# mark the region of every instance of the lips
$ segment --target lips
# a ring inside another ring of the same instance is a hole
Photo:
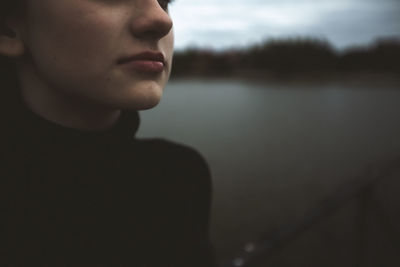
[[[150,73],[159,73],[163,71],[165,67],[165,59],[162,53],[158,52],[147,51],[135,55],[122,58],[118,60],[118,64],[123,66],[134,70],[139,72]]]

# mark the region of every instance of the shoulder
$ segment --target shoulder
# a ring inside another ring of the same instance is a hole
[[[162,196],[163,202],[158,204],[166,213],[169,220],[173,222],[170,226],[170,233],[174,236],[165,240],[180,240],[177,250],[170,255],[179,251],[179,257],[182,262],[187,261],[187,264],[181,264],[187,266],[193,264],[193,259],[197,259],[198,263],[196,266],[215,266],[212,246],[209,238],[210,216],[212,197],[212,180],[208,165],[206,161],[200,153],[191,147],[162,139],[138,139],[138,146],[141,151],[146,151],[146,162],[152,162],[150,170],[158,174],[157,177],[162,177],[162,181],[158,180],[158,196]]]
[[[163,139],[155,138],[157,139],[138,139],[136,147],[144,158],[143,164],[150,164],[149,168],[156,168],[166,176],[170,182],[178,182],[182,185],[187,184],[188,187],[197,187],[197,190],[206,191],[211,191],[211,175],[209,167],[203,156],[196,150],[188,146],[180,144]]]
[[[163,139],[159,138],[155,138],[153,139],[138,139],[136,147],[144,153],[154,158],[162,157],[162,160],[171,163],[178,164],[182,165],[183,163],[193,165],[204,168],[208,168],[207,164],[205,160],[201,154],[196,150],[188,146]]]

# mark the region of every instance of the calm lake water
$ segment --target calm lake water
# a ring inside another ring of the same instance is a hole
[[[306,210],[331,193],[339,186],[363,171],[367,165],[400,155],[400,86],[395,84],[390,85],[336,82],[313,84],[287,84],[217,80],[176,80],[170,82],[165,91],[163,100],[157,108],[141,113],[142,122],[139,133],[139,137],[162,137],[195,147],[208,161],[213,175],[214,197],[211,226],[211,233],[218,255],[222,257],[228,255],[243,243],[303,215]]]

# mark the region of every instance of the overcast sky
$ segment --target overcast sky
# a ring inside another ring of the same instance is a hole
[[[169,9],[174,20],[175,34],[175,43],[177,50],[190,46],[215,48],[219,49],[232,47],[245,46],[249,44],[256,43],[271,37],[297,37],[301,36],[316,37],[330,41],[334,46],[340,49],[350,46],[369,43],[378,37],[400,36],[400,0],[176,0]]]

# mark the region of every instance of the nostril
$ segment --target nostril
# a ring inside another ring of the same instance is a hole
[[[163,10],[161,14],[158,10],[153,12],[149,12],[141,17],[134,20],[131,25],[132,32],[136,37],[141,38],[150,38],[159,39],[167,35],[171,30],[173,26],[173,23],[168,13]]]

